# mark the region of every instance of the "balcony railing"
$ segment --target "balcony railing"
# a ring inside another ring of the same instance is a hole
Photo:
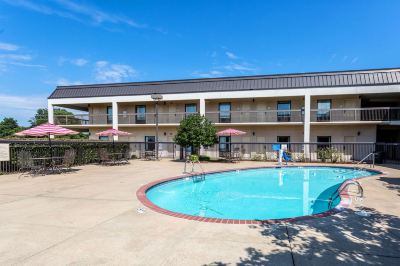
[[[112,124],[112,116],[105,114],[96,115],[82,114],[75,115],[58,115],[54,116],[54,120],[55,124],[62,125],[99,125]],[[119,124],[127,125],[134,124],[155,124],[156,120],[156,113],[135,113],[131,114],[118,114],[118,120]],[[158,122],[161,124],[175,124],[179,123],[185,117],[195,113],[158,113]]]
[[[400,121],[400,108],[394,108],[384,107],[382,108],[357,108],[335,109],[315,109],[311,110],[311,122],[330,122],[363,121]]]
[[[119,114],[118,116],[118,120],[119,124],[123,124],[127,125],[132,124],[155,124],[156,122],[156,113],[134,113],[132,114]],[[195,113],[183,112],[179,112],[175,113],[159,113],[158,116],[158,123],[163,124],[178,124],[183,119],[187,116],[188,116],[192,114],[197,114],[194,112]]]
[[[232,111],[210,112],[206,112],[206,117],[210,120],[215,123],[263,123],[286,122],[302,122],[303,120],[302,110],[268,110],[264,111]]]
[[[356,108],[319,110],[315,109],[311,110],[311,122],[336,122],[379,121],[400,121],[400,108],[388,108]],[[303,122],[303,110],[267,110],[265,111],[238,111],[206,112],[206,117],[214,123],[265,123],[288,122]],[[112,125],[112,116],[105,114],[90,115],[88,114],[78,114],[74,115],[55,115],[54,122],[59,125]],[[119,124],[125,125],[144,124],[155,124],[156,113],[128,113],[118,115]],[[176,112],[178,113],[159,113],[159,124],[178,124],[185,117],[193,113]]]
[[[83,114],[78,114],[74,115],[55,115],[54,118],[54,123],[58,125],[95,125],[112,124],[112,118],[110,115],[104,114],[95,115]]]

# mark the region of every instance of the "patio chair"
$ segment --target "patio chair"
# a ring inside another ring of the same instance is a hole
[[[71,150],[66,150],[61,164],[60,166],[62,170],[69,171],[71,170],[71,166],[73,165],[75,161],[76,153],[74,149],[69,149]]]
[[[223,152],[221,151],[219,155],[220,158],[226,162],[230,162],[231,160],[231,152],[229,151],[223,151]]]
[[[155,160],[156,158],[155,151],[145,151],[145,159],[148,160]]]
[[[113,160],[110,157],[106,149],[105,148],[101,148],[100,150],[99,148],[99,152],[100,164],[105,165],[111,165],[115,164]]]
[[[239,151],[235,151],[231,154],[230,161],[233,162],[239,162],[241,159],[240,153]]]
[[[17,161],[19,168],[19,172],[21,172],[21,174],[19,175],[19,179],[24,173],[28,172],[28,174],[35,175],[43,168],[39,165],[35,165],[32,157],[30,152],[28,151],[22,151],[20,152],[19,152],[17,157]]]
[[[124,153],[123,155],[119,161],[119,163],[124,164],[129,164],[130,162],[129,163],[130,157],[130,152],[128,148]]]

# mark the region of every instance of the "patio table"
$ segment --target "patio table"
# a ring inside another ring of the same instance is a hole
[[[65,157],[59,156],[54,156],[50,157],[42,157],[32,158],[33,161],[37,161],[41,162],[38,164],[42,165],[42,167],[41,172],[45,173],[51,170],[54,174],[55,170],[56,170],[61,173],[61,169],[57,167],[56,163],[55,162],[63,159]],[[51,163],[48,163],[49,162]]]

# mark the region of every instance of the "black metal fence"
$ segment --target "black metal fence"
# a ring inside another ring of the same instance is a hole
[[[0,174],[16,172],[20,170],[19,153],[22,151],[28,151],[33,158],[48,157],[52,156],[55,157],[63,157],[66,150],[74,149],[76,153],[74,165],[83,165],[98,162],[99,158],[98,152],[100,148],[104,148],[111,152],[119,152],[124,153],[129,147],[129,143],[125,142],[117,142],[114,144],[111,142],[89,141],[52,141],[51,149],[48,142],[41,140],[39,141],[7,140],[0,140],[0,144],[9,144],[9,161],[0,161]]]
[[[116,142],[113,146],[113,142],[99,141],[53,141],[51,151],[47,141],[0,140],[0,144],[3,143],[9,144],[10,157],[10,161],[0,161],[0,174],[16,172],[19,170],[18,153],[24,150],[29,152],[35,157],[43,157],[50,156],[51,152],[55,157],[62,157],[67,149],[74,149],[76,152],[75,165],[79,165],[95,163],[99,161],[98,152],[99,148],[105,148],[111,152],[125,152],[128,148],[132,158],[143,158],[145,151],[155,151],[155,142]],[[293,161],[300,162],[317,162],[350,163],[358,162],[371,153],[376,153],[376,163],[391,163],[400,164],[400,143],[292,143],[279,143],[285,146]],[[200,151],[201,154],[209,157],[213,160],[218,159],[225,153],[230,151],[238,153],[242,160],[278,161],[278,152],[273,149],[274,143],[254,143],[242,142],[244,143],[217,144],[211,147],[205,148]],[[172,142],[159,142],[159,158],[183,159],[187,150]]]
[[[287,149],[293,161],[302,162],[319,162],[323,161],[335,163],[346,163],[357,162],[363,159],[370,153],[375,153],[376,157],[377,163],[400,163],[400,143],[296,143],[293,142],[289,143],[279,143]],[[274,161],[278,160],[278,152],[272,148],[276,143],[233,143],[229,144],[218,144],[204,150],[204,154],[212,158],[218,158],[219,154],[227,151],[236,152],[240,154],[241,159],[246,160],[257,160]],[[365,161],[371,160],[372,156]]]

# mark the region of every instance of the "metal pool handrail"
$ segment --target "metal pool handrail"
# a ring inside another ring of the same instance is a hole
[[[335,191],[331,196],[329,199],[328,208],[331,209],[333,202],[339,197],[341,192],[346,188],[351,185],[356,185],[358,188],[358,194],[360,194],[360,196],[358,197],[362,198],[364,194],[363,188],[359,182],[355,180],[348,180],[350,181],[346,181],[346,183],[342,186],[341,186],[337,189]]]

